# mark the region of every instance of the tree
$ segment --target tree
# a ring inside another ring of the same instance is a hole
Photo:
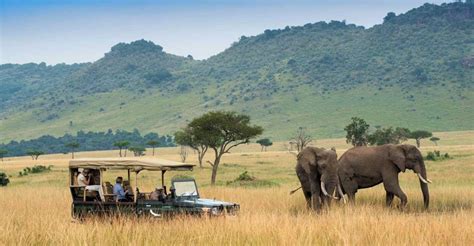
[[[393,127],[385,128],[378,127],[376,131],[373,133],[368,135],[367,139],[369,144],[372,145],[394,144],[399,144],[403,141],[407,141],[406,140],[410,133],[410,131],[406,128],[397,127],[394,131]]]
[[[396,141],[394,137],[394,132],[392,127],[388,127],[390,128],[378,128],[374,133],[370,134],[367,136],[367,140],[370,145],[380,145],[392,143],[390,144],[396,144]]]
[[[118,141],[113,144],[114,146],[119,148],[119,156],[122,157],[122,149],[123,149],[130,145],[131,144],[127,141]],[[126,153],[125,151],[125,155],[126,157]]]
[[[0,149],[0,158],[2,161],[3,162],[4,155],[5,156],[8,152],[8,150],[2,149]]]
[[[69,148],[70,148],[72,156],[72,159],[74,159],[74,155],[75,149],[79,148],[80,146],[80,144],[76,142],[69,142],[71,143],[67,143],[65,146]]]
[[[187,158],[188,154],[187,146],[183,145],[181,145],[179,155],[180,153],[181,160],[184,164],[185,163]]]
[[[264,139],[260,139],[255,142],[259,144],[260,144],[262,148],[261,151],[266,151],[266,148],[273,145],[272,141],[271,140],[267,138],[262,138]]]
[[[129,151],[133,152],[133,153],[135,157],[144,156],[144,152],[147,150],[143,147],[139,146],[133,146],[128,148]]]
[[[26,152],[26,154],[31,156],[33,160],[37,160],[39,156],[44,154],[44,152],[36,150],[30,150]]]
[[[414,139],[416,140],[416,144],[419,149],[420,145],[421,139],[428,138],[428,137],[432,137],[432,133],[428,131],[424,130],[422,130],[412,131],[409,138]]]
[[[214,151],[214,162],[207,162],[212,166],[211,185],[215,185],[217,172],[222,156],[236,146],[250,142],[250,139],[259,135],[263,132],[263,128],[259,126],[250,126],[250,116],[227,111],[212,111],[192,120],[187,126],[194,130],[191,131],[202,139],[204,144]]]
[[[346,137],[346,143],[350,143],[354,146],[363,146],[367,145],[368,141],[368,130],[370,126],[370,125],[366,123],[366,121],[360,118],[356,117],[351,117],[352,122],[343,129],[347,132]]]
[[[437,137],[431,137],[430,140],[431,141],[437,146],[437,141],[438,141],[441,139]]]
[[[159,143],[160,142],[153,140],[151,140],[147,142],[147,145],[152,147],[152,154],[154,157],[155,152],[155,148]]]
[[[201,132],[197,131],[196,131],[192,128],[188,126],[184,129],[175,133],[175,142],[181,145],[188,146],[193,149],[198,153],[198,161],[201,168],[203,167],[202,162],[205,155],[209,147],[206,143],[206,141],[205,136],[201,136]]]
[[[306,133],[303,127],[299,127],[299,128],[296,134],[290,141],[290,145],[296,145],[296,146],[298,153],[302,151],[308,144],[312,142],[312,137]]]

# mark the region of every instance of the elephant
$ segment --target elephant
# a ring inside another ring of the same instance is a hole
[[[398,174],[405,171],[407,168],[413,170],[418,176],[423,197],[425,209],[429,207],[429,196],[428,183],[432,182],[427,178],[427,174],[423,158],[421,153],[415,146],[406,144],[400,145],[387,144],[382,146],[368,147],[363,146],[351,148],[342,155],[338,161],[339,165],[338,173],[339,181],[344,191],[347,195],[352,204],[355,202],[355,195],[358,189],[370,188],[383,182],[386,193],[386,206],[391,206],[395,195],[401,200],[401,208],[405,207],[407,203],[407,197],[400,187],[399,183]]]
[[[323,204],[329,204],[331,198],[337,199],[332,195],[336,187],[339,187],[338,191],[342,193],[339,184],[339,180],[337,176],[338,165],[336,152],[333,150],[327,150],[323,148],[307,147],[297,155],[296,173],[299,179],[308,207],[316,210],[320,210]]]

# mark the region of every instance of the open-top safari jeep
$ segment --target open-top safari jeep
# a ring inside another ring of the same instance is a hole
[[[87,215],[109,215],[119,213],[125,213],[143,216],[161,217],[180,213],[216,216],[223,215],[236,215],[241,208],[238,204],[210,199],[201,199],[195,181],[191,178],[172,179],[171,188],[167,192],[164,180],[164,174],[168,171],[185,171],[192,170],[195,165],[158,159],[110,158],[106,159],[96,158],[94,159],[81,159],[71,160],[69,164],[70,178],[70,190],[73,198],[72,207],[72,217],[81,218]],[[127,201],[119,201],[113,193],[113,184],[104,180],[104,173],[108,170],[122,170],[127,172],[124,183],[124,189],[129,189],[127,196]],[[156,188],[155,192],[141,192],[138,187],[138,174],[142,171],[161,171],[161,187]],[[90,186],[79,186],[77,179],[80,171],[90,173]],[[135,179],[131,188],[131,173],[135,174]]]

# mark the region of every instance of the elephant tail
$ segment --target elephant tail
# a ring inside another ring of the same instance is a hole
[[[291,195],[295,193],[297,191],[303,187],[301,186],[293,190],[291,190],[289,194]]]

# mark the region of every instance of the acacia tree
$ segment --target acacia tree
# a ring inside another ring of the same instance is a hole
[[[4,155],[5,156],[8,152],[8,151],[4,149],[0,149],[0,158],[2,161],[3,162]]]
[[[32,157],[32,160],[36,160],[40,157],[39,156],[44,154],[44,152],[42,151],[34,150],[30,150],[25,153],[29,155]]]
[[[418,148],[420,147],[421,143],[421,139],[432,137],[432,133],[428,131],[424,130],[419,130],[411,132],[409,138],[414,139],[416,140],[416,144]]]
[[[214,151],[214,162],[207,162],[212,166],[211,185],[215,185],[217,172],[222,156],[236,146],[250,142],[250,139],[259,135],[263,132],[263,128],[259,126],[250,126],[250,116],[227,111],[211,111],[195,119],[187,125],[191,128],[193,133],[197,134],[204,144]]]
[[[367,124],[365,120],[357,117],[353,117],[351,118],[352,122],[343,129],[347,132],[346,137],[346,143],[350,143],[354,146],[366,146],[368,142],[368,130],[370,126],[371,125]]]
[[[183,145],[181,145],[179,154],[181,159],[182,163],[185,163],[188,155],[188,150],[187,146]]]
[[[431,141],[437,146],[437,141],[441,140],[440,139],[439,137],[431,137],[430,140]],[[1,149],[0,151],[1,153]]]
[[[114,146],[119,148],[119,156],[122,157],[122,149],[124,149],[125,148],[125,151],[126,151],[126,149],[130,144],[128,141],[118,141],[113,144]],[[126,152],[125,152],[125,157],[126,157]]]
[[[148,145],[152,147],[152,156],[154,156],[155,152],[155,148],[159,143],[160,142],[153,140],[151,140],[147,142],[147,146]]]
[[[79,148],[80,146],[80,144],[76,142],[69,142],[71,143],[67,143],[65,146],[71,149],[72,159],[74,159],[74,155],[75,149]]]
[[[267,147],[268,147],[273,145],[272,141],[270,139],[266,138],[263,139],[260,139],[255,142],[259,144],[260,144],[262,148],[261,151],[263,151],[265,150],[266,153]]]
[[[308,134],[305,131],[303,127],[299,127],[298,131],[297,131],[295,136],[290,140],[290,144],[292,145],[295,144],[297,149],[298,153],[300,152],[308,145],[312,142],[312,137]]]
[[[399,144],[404,141],[406,141],[410,133],[408,129],[406,128],[397,127],[395,130],[391,127],[385,128],[378,127],[375,132],[367,136],[368,143],[371,145],[395,144]]]
[[[139,146],[133,146],[128,148],[129,151],[133,152],[133,153],[135,157],[144,156],[144,152],[147,150],[143,147]]]
[[[205,155],[209,147],[206,143],[205,138],[199,134],[201,133],[197,131],[193,131],[193,128],[192,128],[188,126],[184,129],[175,133],[174,135],[175,137],[175,142],[179,144],[179,145],[188,146],[196,151],[198,155],[198,160],[200,168],[204,167],[203,166],[202,162]]]

